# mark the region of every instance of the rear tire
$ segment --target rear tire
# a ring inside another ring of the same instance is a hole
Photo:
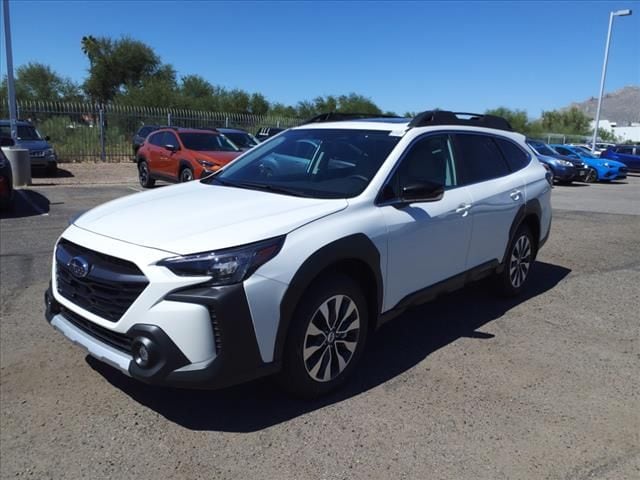
[[[520,294],[525,287],[530,276],[531,269],[535,260],[537,244],[533,237],[531,231],[527,225],[521,225],[517,230],[509,245],[502,272],[498,273],[496,279],[496,285],[499,293],[503,296],[510,297],[514,297]]]
[[[139,179],[140,185],[144,188],[152,188],[155,184],[155,180],[151,178],[149,169],[148,164],[145,160],[138,161],[138,167]]]
[[[322,277],[311,284],[301,299],[292,319],[284,349],[283,360],[283,369],[277,378],[283,388],[294,395],[305,398],[315,398],[326,394],[344,384],[354,371],[364,351],[368,330],[368,314],[366,301],[359,285],[350,277],[340,274]]]

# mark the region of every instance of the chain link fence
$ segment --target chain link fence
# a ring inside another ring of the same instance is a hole
[[[133,159],[132,137],[142,125],[172,126],[195,128],[240,128],[255,134],[262,127],[289,128],[300,124],[303,120],[296,118],[235,113],[214,112],[167,108],[139,107],[112,104],[102,105],[88,103],[34,102],[17,102],[18,119],[32,122],[43,136],[48,136],[57,153],[59,162],[105,161],[112,162],[129,161]],[[0,119],[8,118],[8,103],[4,98],[0,104]]]

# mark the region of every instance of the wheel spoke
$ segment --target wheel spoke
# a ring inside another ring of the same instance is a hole
[[[326,382],[334,379],[346,369],[358,346],[360,326],[360,318],[357,306],[353,300],[345,295],[335,295],[324,301],[315,311],[307,327],[302,350],[303,363],[310,377],[319,382]]]

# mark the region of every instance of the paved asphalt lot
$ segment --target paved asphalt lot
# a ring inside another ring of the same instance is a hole
[[[639,328],[640,284],[640,176],[618,184],[560,187],[553,189],[554,217],[552,236],[538,258],[527,295],[515,301],[496,300],[483,282],[407,313],[375,334],[356,378],[349,387],[321,401],[307,403],[287,398],[268,379],[214,392],[160,389],[142,385],[91,359],[48,326],[43,318],[42,296],[48,282],[52,247],[71,215],[115,197],[135,193],[136,184],[89,186],[38,186],[22,193],[14,213],[0,220],[1,329],[0,334],[0,478],[75,479],[121,478],[348,479],[638,479],[640,474]]]

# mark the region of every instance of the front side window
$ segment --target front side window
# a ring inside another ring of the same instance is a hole
[[[450,137],[445,134],[427,136],[420,139],[410,146],[384,191],[384,199],[395,198],[400,198],[403,187],[415,184],[434,183],[448,188],[452,188],[458,185],[458,175],[455,164],[452,145]]]
[[[171,132],[165,131],[162,138],[162,146],[171,145],[175,147],[179,147],[179,143],[177,137]]]
[[[633,152],[633,151],[632,147],[619,147],[617,153],[624,154],[632,154]]]
[[[489,136],[480,134],[476,134],[456,133],[455,138],[457,159],[458,163],[461,167],[464,184],[472,184],[498,178],[509,174],[510,170],[501,152],[493,138]]]
[[[335,129],[302,129],[288,131],[256,147],[232,163],[218,174],[203,181],[207,183],[216,183],[243,188],[250,188],[294,195],[322,198],[350,198],[358,195],[365,189],[389,154],[397,144],[400,137],[390,136],[388,131],[379,131]]]
[[[183,144],[186,149],[197,151],[218,151],[237,152],[240,150],[224,136],[219,134],[211,133],[187,132],[189,133],[181,133],[180,136]]]

